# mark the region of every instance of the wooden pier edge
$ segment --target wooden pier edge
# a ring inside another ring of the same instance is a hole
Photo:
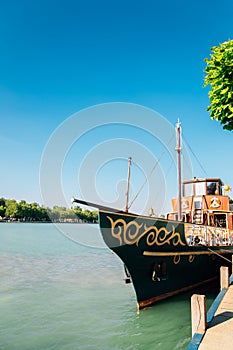
[[[204,295],[194,294],[191,298],[191,311],[192,333],[192,338],[185,350],[197,350],[199,347],[202,341],[206,331],[214,317],[215,314],[222,300],[228,289],[229,285],[233,284],[233,255],[232,258],[232,269],[230,279],[229,276],[229,268],[224,266],[220,267],[220,291],[206,314],[206,299]]]

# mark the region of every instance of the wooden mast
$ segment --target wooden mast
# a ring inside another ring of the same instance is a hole
[[[179,120],[178,119],[178,123],[176,125],[176,132],[177,140],[176,149],[175,149],[177,152],[177,171],[178,189],[178,221],[182,221],[182,203],[181,182],[181,124]]]
[[[132,159],[130,156],[128,159],[128,174],[127,183],[126,198],[126,203],[125,212],[128,212],[129,206],[129,193],[130,181],[130,177],[131,163]]]

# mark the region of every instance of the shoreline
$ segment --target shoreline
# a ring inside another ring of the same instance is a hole
[[[37,223],[44,224],[98,224],[98,222],[90,222],[72,221],[31,221],[13,220],[0,220],[0,223],[15,224],[39,224]]]

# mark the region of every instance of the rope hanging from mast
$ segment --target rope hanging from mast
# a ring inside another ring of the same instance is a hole
[[[128,202],[129,200],[129,196],[130,180],[130,175],[131,165],[132,159],[130,156],[128,159],[128,174],[127,183],[126,198],[126,206],[125,211],[128,212],[129,206]]]
[[[130,203],[128,207],[128,209],[131,208],[132,205],[138,197],[147,183],[149,182],[149,180],[153,173],[155,169],[159,163],[165,153],[166,153],[167,149],[165,148],[161,153],[158,159],[153,167],[150,172],[148,176],[147,175],[145,180],[139,189],[137,193]],[[174,137],[175,136],[172,136],[169,141],[167,145],[167,147],[169,146]]]
[[[208,177],[208,175],[206,171],[198,158],[191,147],[186,138],[183,137],[184,140],[186,145],[187,145],[192,154],[196,160],[201,169],[206,176]]]

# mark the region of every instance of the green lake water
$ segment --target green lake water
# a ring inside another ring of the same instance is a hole
[[[117,349],[164,350],[185,349],[190,339],[191,332],[190,317],[190,297],[192,293],[187,293],[169,299],[137,313],[135,294],[131,284],[125,284],[122,264],[116,255],[112,254],[103,244],[97,225],[67,224],[61,224],[57,227],[52,224],[26,224],[0,223],[0,350],[31,350],[54,349],[59,350],[94,349],[106,350]],[[218,291],[209,289],[207,300],[209,305]]]

